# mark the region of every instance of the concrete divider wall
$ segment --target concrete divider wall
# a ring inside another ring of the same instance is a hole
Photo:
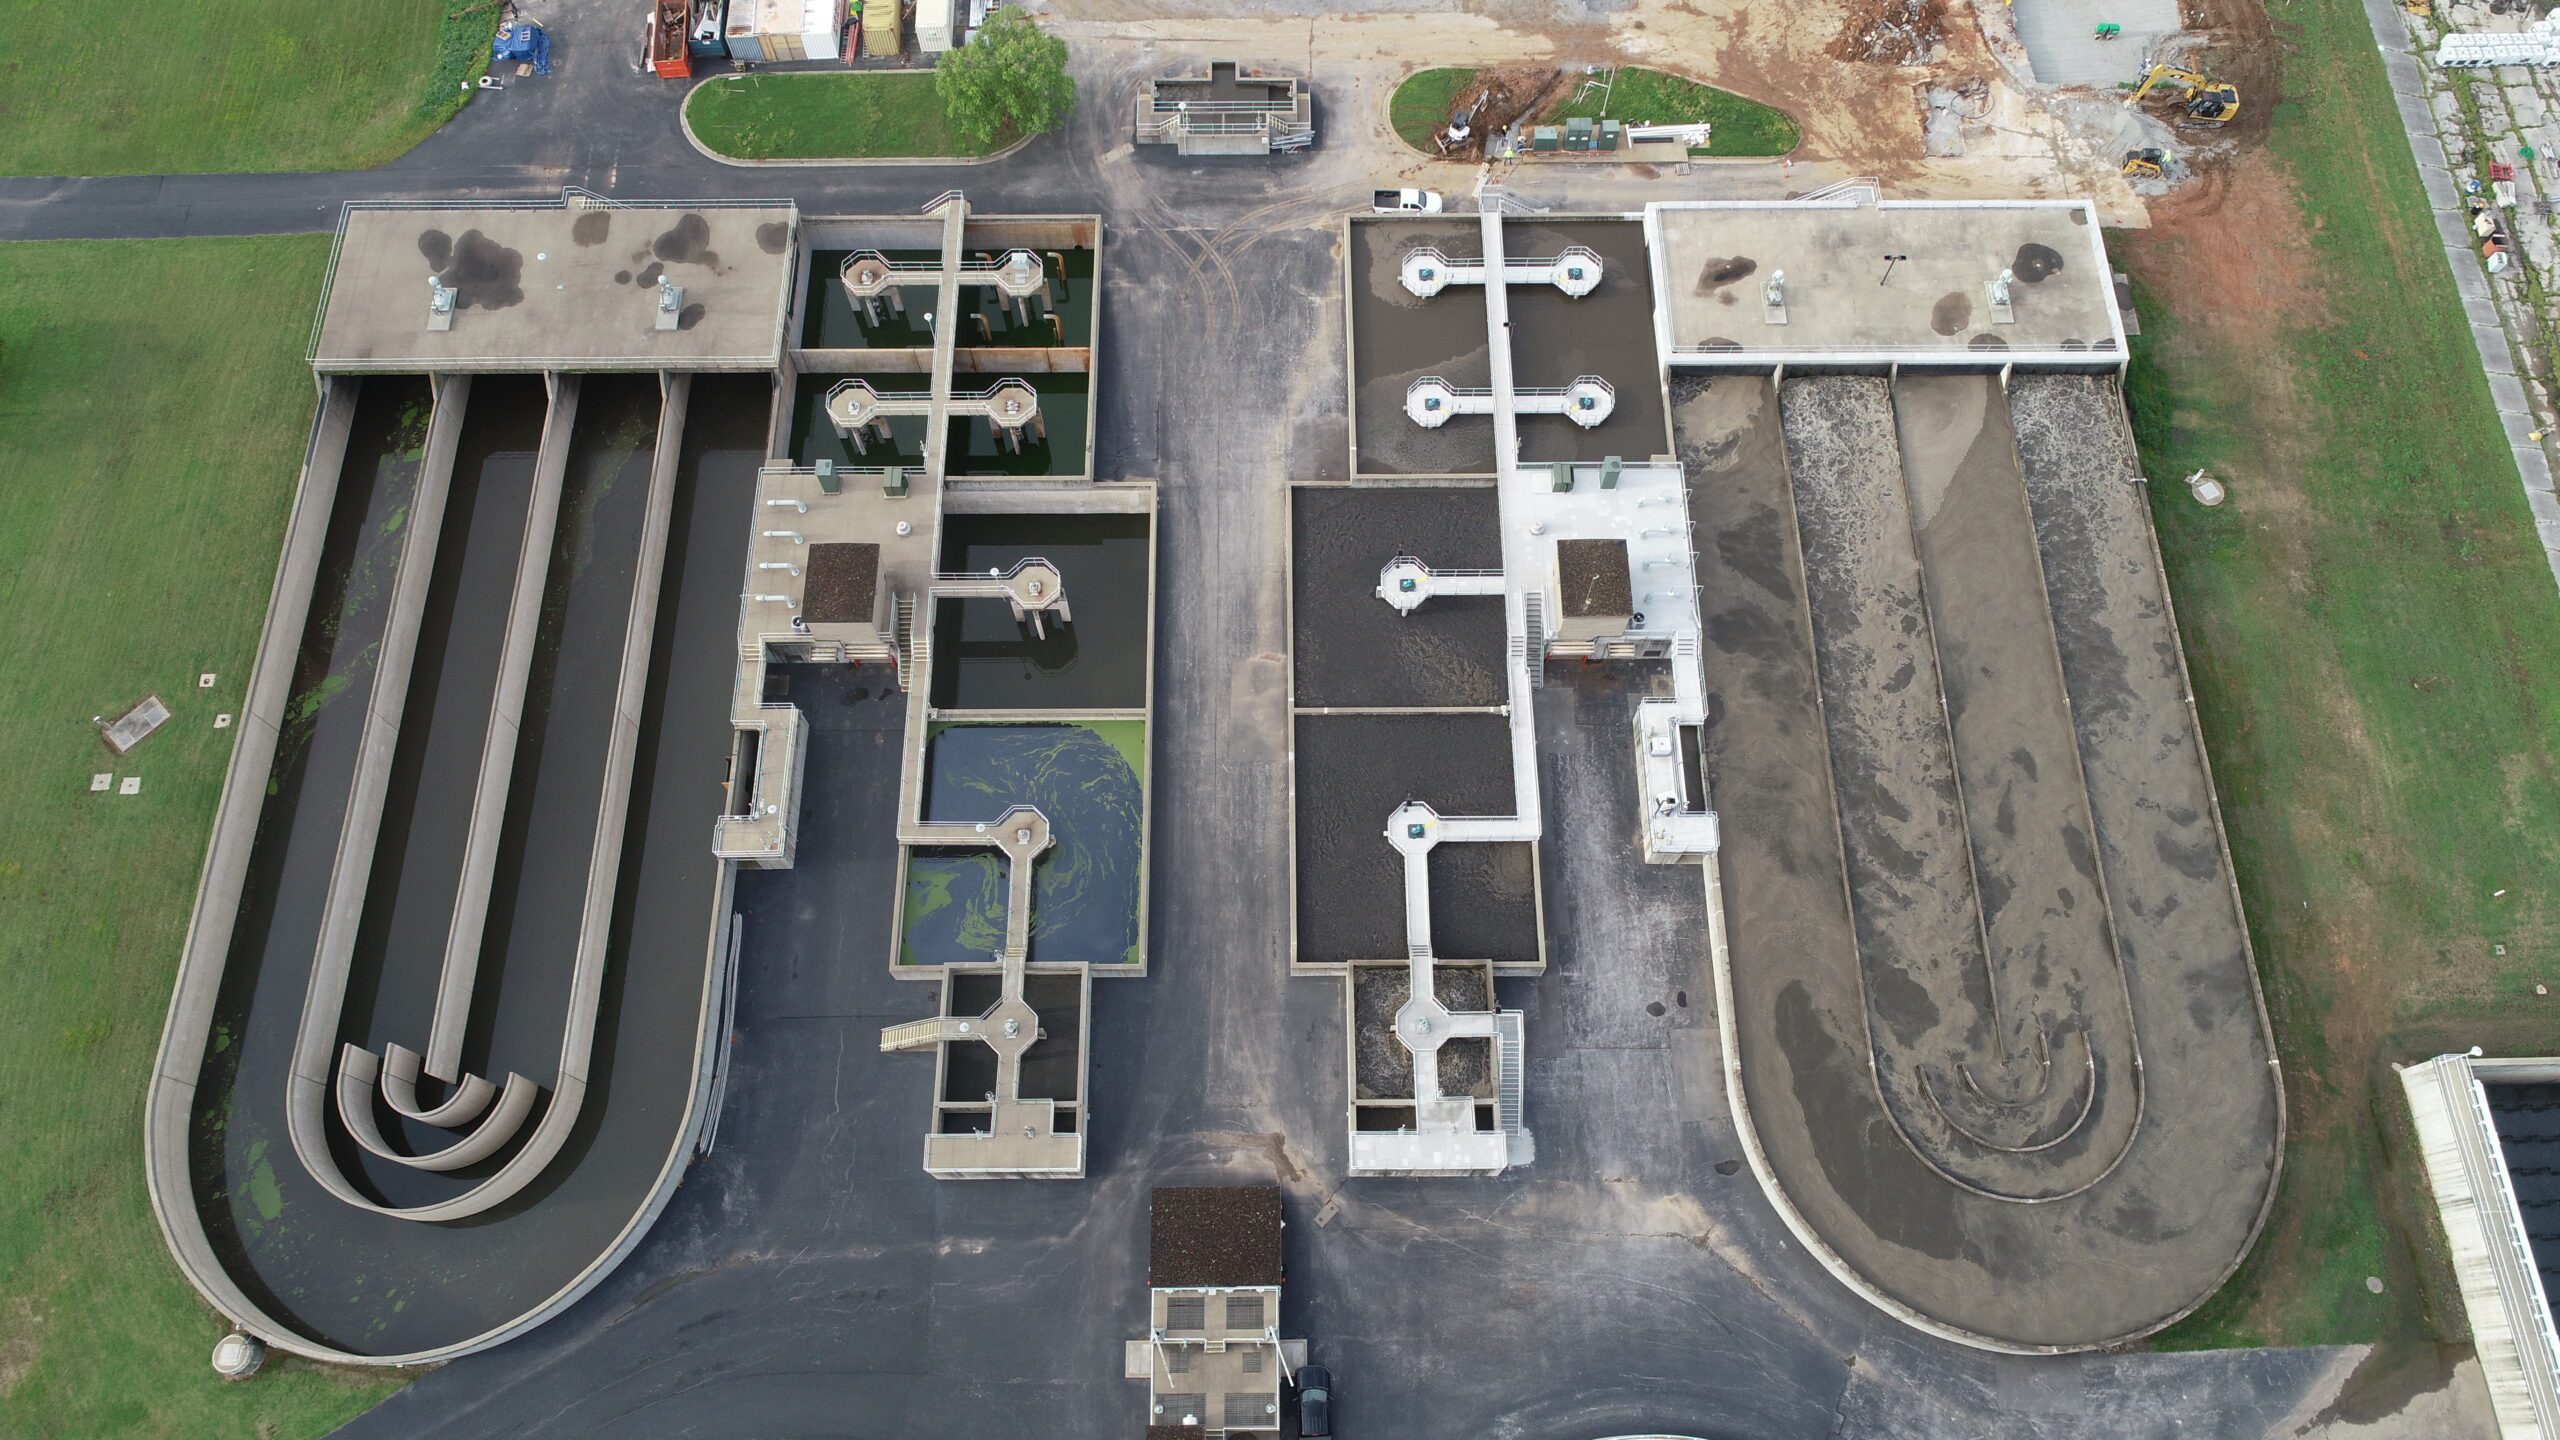
[[[296,1044],[287,1110],[289,1136],[298,1159],[316,1180],[344,1203],[370,1209],[384,1209],[346,1180],[328,1146],[325,1116],[342,1010],[421,625],[427,601],[470,385],[468,374],[437,377],[435,402],[417,489],[407,519],[386,629],[380,644],[358,762],[329,884]]]
[[[552,376],[552,396],[542,436],[500,665],[498,682],[479,767],[478,782],[425,1059],[425,1073],[442,1081],[459,1078],[462,1041],[475,987],[488,906],[518,746],[523,704],[533,660],[580,388],[577,376]]]
[[[195,1202],[189,1169],[189,1132],[203,1063],[298,655],[297,639],[307,620],[362,381],[339,376],[322,380],[313,429],[285,532],[285,540],[208,845],[146,1101],[144,1170],[152,1207],[179,1268],[215,1308],[274,1343],[310,1353],[241,1290],[213,1252]]]

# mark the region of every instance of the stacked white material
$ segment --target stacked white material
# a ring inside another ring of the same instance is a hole
[[[839,59],[846,12],[846,0],[739,0],[731,6],[730,45],[733,56],[777,63]]]
[[[2510,66],[2549,67],[2560,64],[2560,14],[2543,18],[2523,32],[2448,34],[2440,41],[2435,60],[2443,68],[2486,68]]]

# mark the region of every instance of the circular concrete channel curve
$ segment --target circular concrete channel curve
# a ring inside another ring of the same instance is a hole
[[[2281,1082],[2161,572],[2116,389],[2094,376],[1905,376],[1678,381],[1671,397],[1701,559],[1702,658],[1713,689],[1707,760],[1724,826],[1710,909],[1729,1088],[1752,1165],[1794,1233],[1851,1289],[1913,1326],[1983,1349],[2044,1354],[2121,1344],[2175,1323],[2226,1282],[2256,1239],[2272,1200],[2284,1136]]]

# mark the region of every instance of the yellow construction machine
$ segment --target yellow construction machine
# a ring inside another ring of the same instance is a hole
[[[2125,150],[2122,165],[2122,175],[2131,180],[2163,178],[2167,153],[2165,149],[2154,147]]]
[[[2192,122],[2217,125],[2227,124],[2240,113],[2241,103],[2236,87],[2215,81],[2196,71],[2165,62],[2151,65],[2125,103],[2138,104],[2156,88],[2166,84],[2182,94],[2185,117]]]

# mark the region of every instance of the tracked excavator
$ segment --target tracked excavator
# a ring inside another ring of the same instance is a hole
[[[2185,118],[2190,122],[2215,125],[2227,124],[2240,114],[2241,102],[2236,87],[2210,79],[2200,72],[2165,62],[2152,64],[2125,103],[2137,105],[2155,89],[2166,85],[2182,95]]]

